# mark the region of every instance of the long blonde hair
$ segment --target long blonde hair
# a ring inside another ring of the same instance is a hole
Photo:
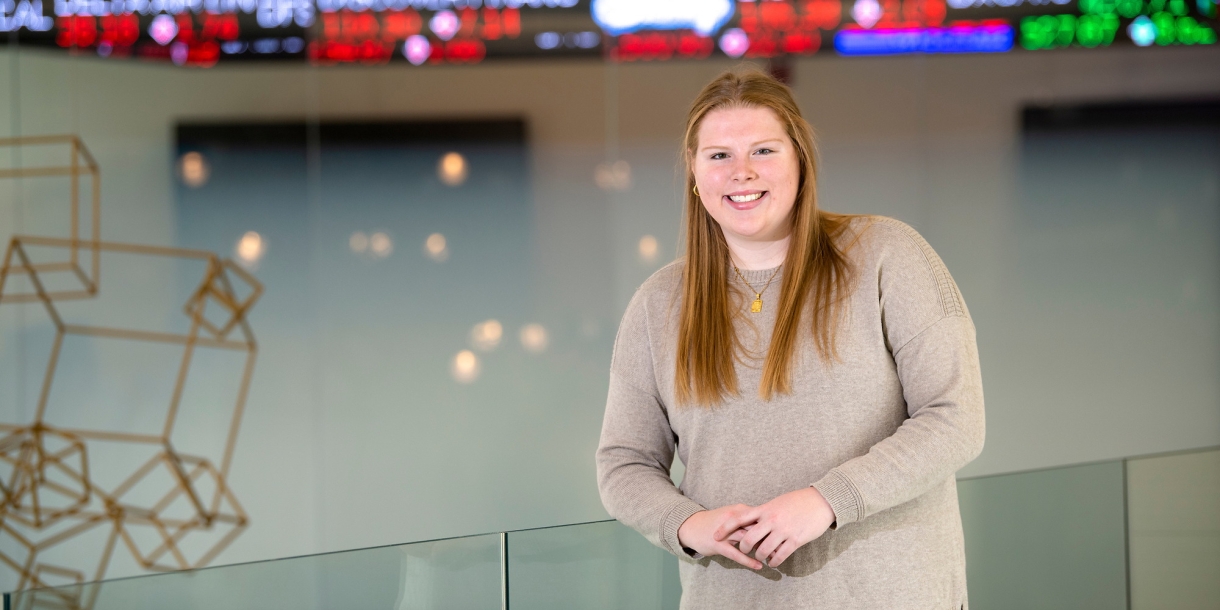
[[[731,257],[722,231],[694,193],[693,157],[697,148],[698,129],[709,112],[722,108],[755,107],[772,109],[796,147],[800,171],[798,189],[792,213],[792,231],[781,282],[777,316],[770,345],[764,361],[759,395],[765,400],[791,391],[791,369],[805,304],[811,299],[812,334],[819,357],[828,362],[836,360],[836,330],[852,273],[844,251],[835,242],[847,225],[848,217],[818,210],[816,193],[817,153],[812,128],[802,116],[789,88],[771,76],[756,70],[733,70],[720,75],[703,89],[689,111],[683,143],[686,175],[685,218],[686,251],[676,359],[675,394],[677,403],[713,406],[722,403],[726,396],[739,394],[734,362],[741,346],[732,322],[736,313],[730,302],[728,272]]]

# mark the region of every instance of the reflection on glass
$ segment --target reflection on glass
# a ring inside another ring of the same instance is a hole
[[[494,319],[492,319],[475,325],[471,332],[471,341],[474,347],[482,351],[489,351],[497,347],[501,339],[503,330],[501,323]]]
[[[249,267],[257,264],[264,254],[266,249],[265,243],[261,235],[254,231],[247,231],[240,239],[237,244],[235,250],[238,259],[243,265]]]
[[[393,240],[386,232],[380,231],[375,232],[370,235],[360,231],[355,231],[349,238],[348,245],[352,252],[361,255],[365,255],[374,259],[382,259],[388,257],[393,251]]]
[[[461,383],[472,383],[478,376],[479,372],[479,364],[478,359],[472,351],[468,350],[462,350],[454,357],[451,369],[454,379]]]
[[[210,175],[210,169],[206,160],[201,153],[192,151],[182,155],[179,161],[179,172],[184,184],[191,188],[198,188],[204,185],[207,181]]]
[[[457,186],[461,184],[466,180],[468,173],[468,166],[466,160],[460,153],[454,152],[449,152],[442,156],[438,165],[438,175],[442,182],[450,186]]]
[[[393,245],[392,240],[387,233],[378,231],[372,234],[369,238],[369,250],[374,258],[386,258],[393,252]]]
[[[639,240],[638,247],[638,252],[640,260],[645,263],[650,264],[655,263],[657,258],[659,246],[655,237],[651,235],[645,235]]]
[[[349,239],[349,246],[353,253],[360,254],[364,253],[369,248],[369,238],[363,231],[357,231],[352,233]]]
[[[449,254],[446,238],[441,233],[433,233],[425,240],[424,251],[428,257],[437,262],[442,262],[446,260]]]
[[[600,163],[595,170],[594,178],[597,185],[604,190],[611,191],[624,191],[630,188],[632,183],[631,168],[629,164],[622,159],[613,163]]]
[[[524,326],[520,331],[520,340],[523,348],[532,353],[541,353],[547,348],[548,342],[547,332],[541,324],[535,323],[531,323]]]

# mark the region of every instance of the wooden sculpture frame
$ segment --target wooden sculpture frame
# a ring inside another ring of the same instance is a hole
[[[0,265],[0,305],[11,303],[41,304],[55,331],[33,421],[25,424],[0,423],[0,540],[9,539],[17,550],[0,549],[0,567],[16,572],[19,590],[103,580],[117,544],[121,541],[141,567],[159,572],[206,566],[248,526],[249,518],[227,484],[258,348],[246,316],[263,292],[262,284],[242,267],[209,251],[109,242],[99,240],[100,171],[81,141],[73,135],[1,139],[0,146],[68,144],[72,161],[65,166],[0,169],[0,177],[70,176],[72,180],[69,237],[12,236]],[[46,412],[65,338],[72,335],[182,347],[172,394],[159,434],[66,427],[47,423]],[[101,257],[106,253],[200,261],[206,272],[183,306],[190,328],[180,333],[68,323],[55,302],[92,298],[100,292]],[[203,347],[244,353],[244,363],[218,468],[207,458],[179,453],[170,442],[194,354]],[[143,447],[153,455],[113,488],[103,488],[90,473],[89,448],[93,443],[122,443]],[[39,553],[100,527],[109,527],[100,561],[92,573],[39,561]],[[69,587],[49,590],[28,602],[40,607],[89,608],[96,599],[97,588]],[[184,555],[179,543],[193,532],[212,530],[224,524],[231,529],[194,560]],[[173,482],[151,506],[127,498],[132,489],[148,482],[160,470]],[[93,210],[88,239],[80,239],[79,176],[91,176]],[[51,290],[43,276],[68,272],[82,285],[79,289]],[[160,544],[143,549],[132,533],[138,528],[151,528]],[[65,253],[49,262],[32,260],[31,247]],[[12,278],[21,277],[27,285],[24,291],[5,292]],[[91,253],[91,263],[82,266],[81,252]],[[170,515],[171,507],[185,508],[185,515]]]

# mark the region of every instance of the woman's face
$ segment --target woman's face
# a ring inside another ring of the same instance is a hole
[[[799,161],[795,146],[774,112],[766,107],[733,107],[713,110],[705,116],[697,132],[697,145],[692,166],[700,198],[705,209],[720,226],[730,244],[749,242],[774,242],[788,237],[799,180]]]

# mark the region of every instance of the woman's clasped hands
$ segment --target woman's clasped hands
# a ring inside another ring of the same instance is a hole
[[[705,556],[721,555],[751,569],[761,569],[764,564],[773,568],[779,566],[797,549],[821,536],[836,519],[829,504],[816,488],[809,487],[781,495],[766,503],[755,507],[742,504],[732,505],[696,513],[683,522],[678,531],[679,543]]]

